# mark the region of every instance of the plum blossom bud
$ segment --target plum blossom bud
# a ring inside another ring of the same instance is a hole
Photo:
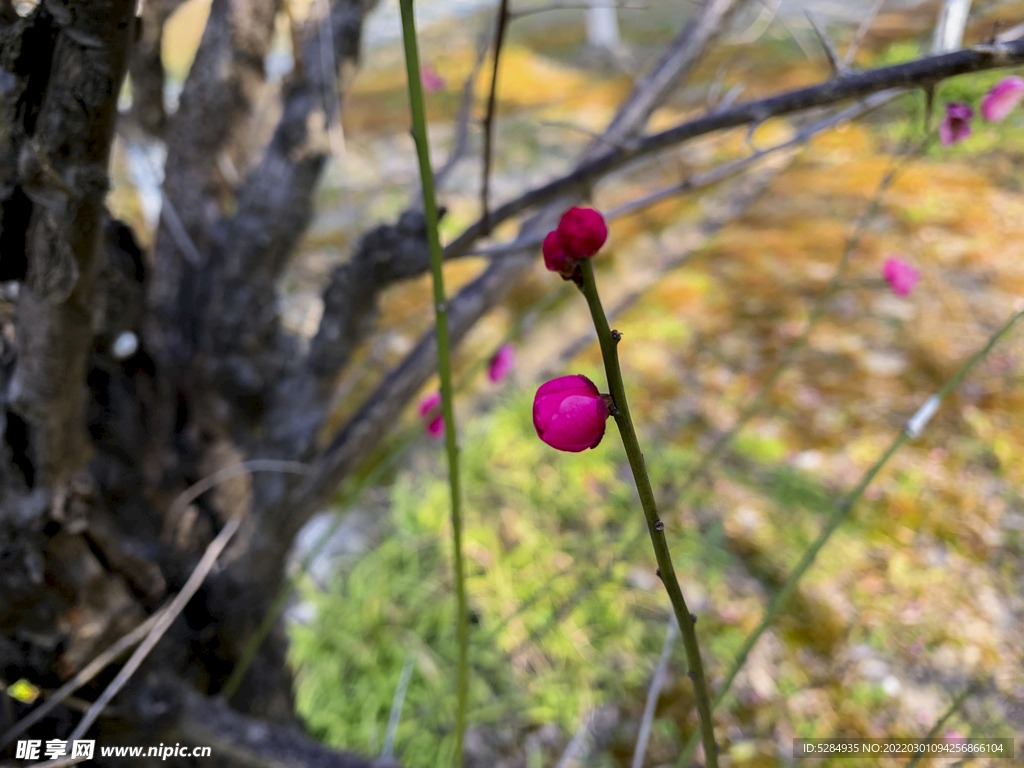
[[[564,279],[571,279],[580,260],[592,257],[603,245],[607,239],[608,231],[604,218],[598,211],[588,208],[572,207],[563,214],[557,228],[548,234],[544,240],[543,249],[546,268],[562,275]]]
[[[581,259],[591,257],[599,251],[606,241],[608,234],[607,226],[603,217],[598,211],[588,208],[573,207],[564,213],[560,220],[557,230],[563,246],[573,257]]]
[[[538,435],[543,442],[561,451],[578,452],[595,447],[602,441],[609,412],[607,402],[592,381],[581,375],[568,375],[545,382],[536,392],[533,407],[533,422]]]
[[[1024,96],[1024,79],[1016,76],[1012,76],[1001,79],[983,98],[981,105],[982,115],[986,121],[998,122],[1004,119],[1020,102]]]
[[[443,436],[445,429],[444,419],[441,409],[442,398],[439,392],[434,392],[424,397],[421,401],[419,407],[419,414],[424,423],[424,427],[427,434],[436,439]]]
[[[545,237],[542,248],[546,268],[551,271],[559,273],[566,279],[570,279],[579,261],[572,257],[563,246],[557,230],[553,230]]]
[[[511,371],[515,365],[515,358],[514,349],[511,344],[505,344],[497,351],[490,361],[488,369],[488,376],[491,382],[497,383],[504,379]]]
[[[909,263],[897,257],[891,257],[884,263],[882,271],[883,276],[895,293],[900,296],[907,296],[914,288],[920,277],[920,273]]]
[[[971,132],[970,120],[974,117],[974,109],[965,103],[949,102],[946,106],[946,115],[939,126],[939,134],[941,142],[944,146],[952,145],[970,136]]]

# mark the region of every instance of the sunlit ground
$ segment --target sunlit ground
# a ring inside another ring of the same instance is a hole
[[[606,303],[654,281],[636,305],[616,320],[627,386],[684,591],[695,613],[710,678],[717,685],[769,600],[834,508],[915,412],[1007,318],[1024,297],[1023,109],[996,127],[976,121],[974,136],[955,148],[933,147],[905,165],[884,197],[806,349],[774,387],[767,406],[693,488],[681,496],[682,481],[717,435],[730,428],[778,359],[803,332],[810,308],[832,278],[848,237],[904,142],[924,138],[923,96],[915,93],[862,121],[820,136],[794,156],[772,156],[768,188],[745,213],[707,240],[693,234],[736,191],[729,182],[615,222],[596,268]],[[923,736],[967,685],[981,686],[942,728],[977,737],[1024,736],[1024,570],[1024,387],[1020,329],[1006,338],[942,407],[922,437],[898,451],[832,538],[778,622],[755,648],[716,719],[724,766],[788,763],[793,736]],[[536,439],[529,406],[542,374],[587,326],[583,299],[539,266],[472,335],[458,356],[457,379],[487,357],[513,324],[543,302],[545,309],[516,342],[519,366],[499,387],[478,376],[459,401],[473,631],[472,752],[531,766],[554,765],[575,731],[597,712],[604,740],[586,765],[627,765],[669,616],[629,471],[612,425],[602,445],[583,454],[559,454]],[[379,752],[402,668],[414,664],[394,751],[408,768],[446,764],[453,746],[455,638],[446,477],[441,445],[423,436],[377,488],[353,502],[377,546],[340,562],[337,580],[308,584],[305,597],[317,610],[293,632],[298,705],[312,733],[337,746]],[[285,279],[287,319],[297,331],[315,329],[317,287],[370,221],[387,220],[406,206],[415,178],[399,51],[370,54],[344,112],[346,154],[333,162],[303,255]],[[533,26],[510,42],[502,72],[495,200],[558,174],[610,116],[630,79],[578,55],[578,28]],[[429,325],[428,281],[394,287],[384,298],[380,332],[339,384],[338,424]],[[725,47],[692,80],[706,84],[723,72],[723,90],[743,83],[743,98],[825,78],[825,62],[808,60],[785,32],[772,30],[750,48]],[[600,185],[593,203],[602,210],[751,150],[743,131],[685,147]],[[445,157],[478,23],[465,34],[426,36],[426,57],[448,84],[430,97],[436,158]],[[677,647],[661,700],[645,765],[670,765],[697,724],[682,648]],[[443,194],[447,237],[478,215],[479,135]],[[918,18],[884,14],[858,61],[862,66],[910,58],[918,48],[894,41],[930,27]],[[899,299],[881,279],[881,263],[897,253],[923,275],[912,295]],[[936,100],[977,100],[1003,73],[964,77],[940,87]],[[705,106],[703,87],[655,115],[652,127],[664,127]],[[553,373],[583,373],[604,382],[595,344]],[[485,266],[479,258],[448,265],[449,288],[455,290]],[[773,120],[749,139],[764,148],[790,135],[790,124]],[[697,245],[684,265],[661,274],[658,268]]]

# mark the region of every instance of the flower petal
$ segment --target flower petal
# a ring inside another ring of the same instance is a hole
[[[982,100],[981,107],[982,116],[986,121],[995,122],[1003,120],[1020,102],[1024,96],[1024,79],[1016,76],[1011,76],[1002,79],[990,90]]]

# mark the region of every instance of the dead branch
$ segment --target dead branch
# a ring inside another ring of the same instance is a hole
[[[509,18],[508,0],[500,0],[496,25],[492,76],[483,125],[484,141],[482,178],[481,183],[481,219],[483,223],[483,235],[488,234],[490,230],[489,209],[490,176],[493,150],[493,137],[500,58],[505,38],[505,34]]]

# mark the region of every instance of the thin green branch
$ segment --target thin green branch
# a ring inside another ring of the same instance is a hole
[[[468,703],[468,671],[469,626],[462,544],[462,527],[458,448],[454,415],[450,360],[449,330],[443,272],[443,254],[438,231],[438,216],[430,157],[413,6],[413,0],[400,0],[400,4],[411,115],[423,193],[423,200],[430,257],[436,320],[435,324],[438,356],[438,368],[449,470],[453,551],[457,601],[458,670],[454,762],[455,768],[462,768]]]
[[[620,337],[610,329],[598,292],[591,261],[586,259],[582,261],[582,289],[587,301],[599,340],[610,392],[614,405],[614,415],[634,477],[659,569],[658,573],[668,592],[681,632],[701,723],[707,768],[717,768],[717,748],[715,742],[708,689],[695,630],[695,617],[690,613],[676,577],[664,530],[664,524],[659,518],[652,488],[630,414],[617,353],[617,345]]]
[[[822,531],[800,560],[770,604],[760,624],[748,635],[712,704],[712,711],[722,703],[738,673],[761,636],[780,614],[799,582],[813,564],[821,550],[883,467],[904,443],[919,436],[941,402],[1016,324],[1024,315],[1024,310],[1016,312],[990,337],[985,345],[971,356],[949,380],[933,395],[929,398],[894,438],[886,450],[867,471],[855,487],[836,507]],[[697,743],[692,736],[677,763],[677,768],[684,768]]]
[[[968,698],[976,689],[976,684],[972,684],[967,687],[959,694],[939,720],[934,724],[922,741],[930,741],[935,738],[941,729],[949,719],[961,708]],[[924,755],[921,751],[917,751],[907,763],[905,768],[915,768]]]

